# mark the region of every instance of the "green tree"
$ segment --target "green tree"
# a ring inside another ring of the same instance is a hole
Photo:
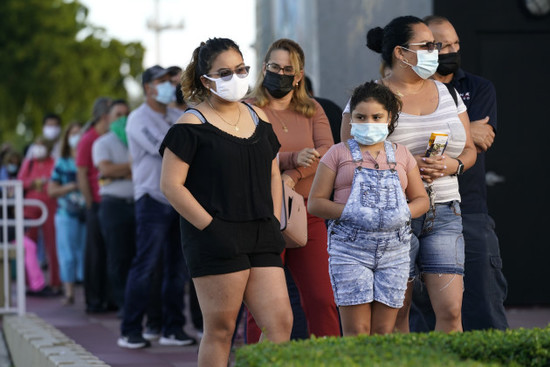
[[[88,9],[77,1],[69,2],[61,0],[0,0],[0,141],[11,141],[20,146],[28,141],[41,130],[42,117],[47,111],[61,114],[64,123],[74,120],[85,121],[89,119],[93,102],[97,96],[109,96],[117,98],[127,98],[124,82],[125,78],[138,76],[142,71],[144,49],[141,43],[125,43],[106,37],[104,29],[92,26],[87,20]]]

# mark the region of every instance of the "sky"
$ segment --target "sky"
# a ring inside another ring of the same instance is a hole
[[[240,0],[236,1],[218,0],[80,0],[89,10],[87,21],[93,25],[105,28],[107,37],[114,38],[124,42],[139,41],[146,49],[144,60],[144,68],[157,64],[166,67],[176,65],[184,68],[189,63],[194,49],[199,46],[201,42],[213,37],[221,37],[232,38],[240,47],[247,65],[255,65],[256,53],[252,46],[255,40],[255,0]],[[155,32],[147,28],[147,23],[155,19],[155,3],[158,3],[158,24],[177,26],[183,23],[183,29],[169,29],[160,33],[159,56],[157,60]],[[256,72],[251,70],[252,78]]]

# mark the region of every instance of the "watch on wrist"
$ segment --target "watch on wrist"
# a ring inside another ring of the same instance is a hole
[[[459,176],[463,174],[464,170],[464,165],[460,159],[456,158],[454,158],[458,161],[458,165],[457,170],[454,175],[455,176]]]

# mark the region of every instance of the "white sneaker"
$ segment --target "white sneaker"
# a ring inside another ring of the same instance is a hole
[[[142,333],[142,336],[145,340],[152,341],[159,339],[161,335],[160,329],[148,328]]]
[[[196,340],[193,338],[189,336],[182,330],[182,331],[176,333],[168,336],[164,336],[164,335],[160,338],[159,343],[160,345],[169,346],[183,346],[192,345],[196,344]]]
[[[117,344],[119,347],[131,349],[139,349],[151,346],[150,342],[139,337],[139,334],[137,337],[127,336],[122,336],[118,339]]]

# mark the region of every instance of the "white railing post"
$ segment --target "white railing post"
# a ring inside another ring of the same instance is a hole
[[[6,180],[0,182],[0,202],[1,206],[0,229],[2,236],[2,241],[0,245],[3,257],[3,268],[4,282],[3,286],[4,304],[0,306],[0,313],[16,313],[21,316],[26,313],[25,284],[25,272],[24,229],[25,226],[39,226],[43,224],[49,215],[53,215],[53,213],[49,213],[44,203],[35,199],[24,199],[22,182],[18,180]],[[9,270],[10,266],[10,249],[14,248],[15,244],[16,264],[16,307],[11,307],[11,275]],[[23,209],[24,205],[31,206],[36,206],[40,208],[42,213],[39,219],[25,220]],[[8,232],[10,227],[14,229],[15,237],[12,245],[8,238]],[[9,217],[8,212],[10,207],[13,207],[14,213],[13,218]]]

